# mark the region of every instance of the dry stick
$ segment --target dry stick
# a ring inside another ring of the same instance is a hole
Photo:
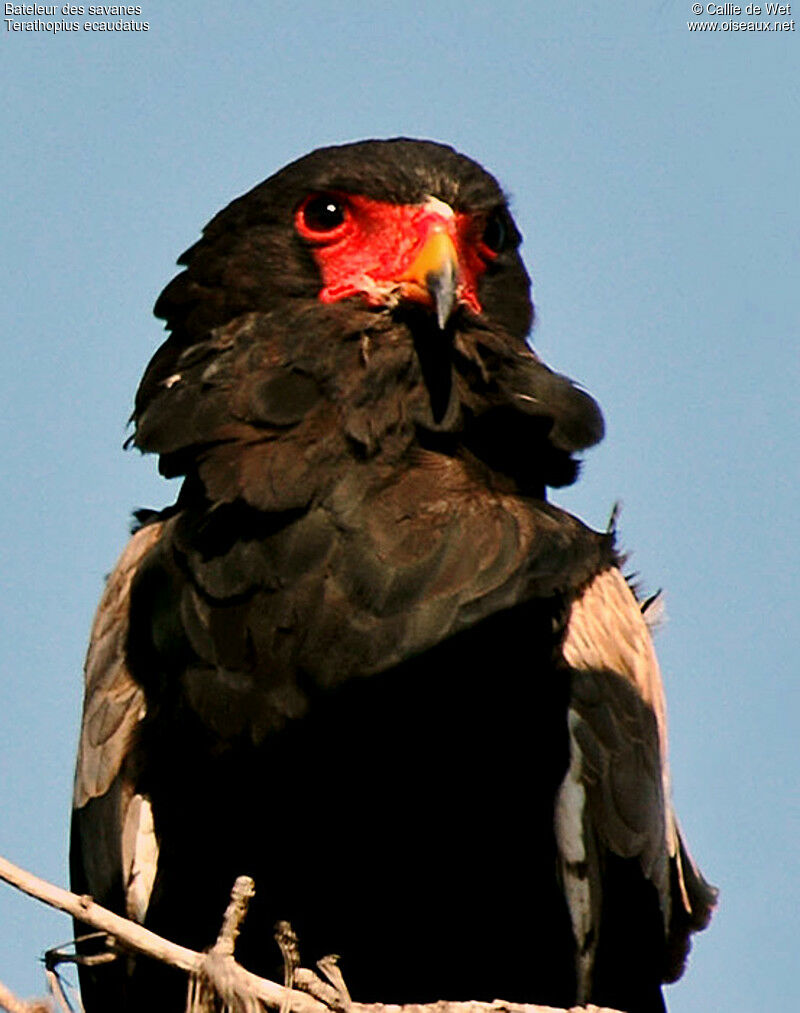
[[[238,876],[234,884],[230,901],[224,915],[222,925],[216,941],[203,964],[202,973],[198,976],[190,974],[187,993],[186,1013],[196,1013],[218,1009],[217,998],[222,999],[222,1010],[255,1010],[257,1005],[251,993],[242,994],[241,979],[238,974],[239,966],[234,959],[235,943],[250,900],[255,892],[253,880],[247,876]]]
[[[284,986],[288,989],[293,989],[295,982],[295,974],[300,965],[300,956],[297,936],[289,922],[285,920],[279,920],[275,926],[274,938],[281,952],[284,968]],[[281,1008],[280,1013],[289,1013],[286,1001]]]
[[[21,1000],[16,996],[0,981],[0,1009],[6,1010],[9,1013],[50,1013],[50,1007],[48,1003],[40,1000],[26,1001]]]
[[[45,972],[46,978],[51,995],[54,997],[60,1009],[67,1013],[74,1013],[73,1007],[70,1004],[65,993],[60,977],[54,970],[46,967]]]
[[[0,856],[0,878],[29,895],[90,925],[94,928],[108,933],[124,947],[169,964],[188,973],[197,974],[201,971],[206,955],[168,941],[141,926],[119,916],[97,904],[89,896],[80,896],[55,886],[12,864]],[[237,965],[237,972],[242,988],[271,1007],[279,1009],[288,991],[278,984],[259,977]],[[299,992],[289,992],[291,1007],[296,1013],[330,1013],[324,1005]]]
[[[235,882],[231,894],[231,899],[225,912],[221,929],[214,947],[215,951],[223,954],[232,956],[234,952],[236,939],[240,931],[241,924],[246,914],[250,899],[254,896],[255,892],[254,882],[250,876],[238,876]]]
[[[10,1013],[26,1013],[26,1008],[27,1004],[20,1000],[0,982],[0,1008],[7,1010]]]
[[[166,940],[145,928],[115,914],[97,904],[88,896],[80,896],[55,886],[17,866],[0,856],[0,878],[25,893],[94,927],[109,934],[124,947],[161,961],[191,974],[200,973],[207,956]],[[566,1013],[551,1007],[496,1000],[492,1002],[445,1002],[403,1005],[374,1003],[368,1004],[353,1003],[349,1013]],[[236,964],[236,970],[241,988],[270,1007],[278,1009],[288,995],[293,1013],[331,1013],[331,1008],[303,993],[286,989],[278,984],[257,976]],[[15,1013],[32,1013],[30,1006],[24,1003],[20,1011],[19,1001],[11,994],[10,999],[18,1004],[5,1007]],[[620,1013],[611,1009],[587,1006],[584,1013]],[[583,1013],[584,1007],[574,1007],[567,1013]],[[4,994],[0,991],[0,1007]]]
[[[338,966],[339,955],[335,954],[330,954],[317,961],[317,965],[334,988],[335,988],[341,1004],[345,1010],[349,1010],[352,1006],[352,1000],[345,982],[341,971]]]

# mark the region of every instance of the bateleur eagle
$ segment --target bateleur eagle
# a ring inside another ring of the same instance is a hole
[[[612,532],[595,532],[546,500],[546,489],[576,480],[576,455],[602,439],[603,418],[592,397],[544,364],[525,342],[534,317],[518,232],[500,186],[479,164],[441,144],[396,138],[321,149],[289,165],[213,217],[155,305],[170,334],[149,363],[135,399],[133,445],[159,455],[161,473],[184,478],[175,505],[140,517],[139,525],[107,583],[92,630],[75,789],[71,863],[74,889],[186,946],[201,950],[214,942],[235,876],[253,875],[257,889],[236,952],[245,967],[268,977],[281,973],[273,923],[290,920],[307,961],[335,951],[354,999],[399,1002],[496,998],[564,1006],[591,1001],[637,1013],[662,1010],[661,984],[682,974],[691,932],[705,927],[716,897],[688,855],[671,808],[663,690],[644,609],[622,575]],[[80,972],[86,1011],[183,1010],[184,976],[144,958],[121,958]]]

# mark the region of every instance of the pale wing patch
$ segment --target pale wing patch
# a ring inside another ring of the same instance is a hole
[[[122,838],[122,861],[127,916],[140,924],[144,922],[157,870],[159,847],[155,831],[151,804],[147,796],[136,794],[132,798],[127,808]]]
[[[144,714],[145,702],[143,692],[127,670],[126,647],[129,624],[128,614],[131,583],[142,560],[159,539],[163,525],[157,522],[141,529],[133,535],[108,579],[95,616],[85,666],[85,690],[83,716],[76,768],[73,805],[80,809],[91,799],[105,794],[119,771],[127,752],[131,734]]]
[[[689,934],[707,923],[716,895],[700,875],[681,842],[670,799],[665,696],[660,673],[645,614],[619,569],[609,569],[596,576],[571,606],[562,652],[571,670],[571,701],[569,710],[570,766],[558,794],[555,820],[560,868],[578,950],[577,971],[582,988],[590,981],[602,900],[601,853],[604,849],[625,858],[637,858],[644,874],[657,888],[669,949],[675,953],[665,973],[679,975],[688,945]]]
[[[582,1005],[589,999],[598,931],[596,915],[600,908],[599,881],[590,882],[587,850],[591,841],[585,823],[588,817],[586,806],[586,791],[583,781],[583,758],[574,731],[578,716],[570,709],[568,716],[570,735],[570,766],[556,796],[555,809],[555,830],[558,849],[560,870],[577,948],[578,1004]]]
[[[651,708],[657,724],[663,795],[665,802],[663,815],[665,839],[670,857],[677,853],[677,836],[669,803],[671,795],[668,759],[666,704],[662,679],[649,628],[638,602],[621,572],[614,567],[598,575],[572,605],[562,654],[569,665],[578,670],[611,671],[627,679],[635,685],[643,701]]]
[[[572,699],[568,715],[571,760],[557,797],[555,823],[560,869],[576,942],[580,1002],[589,997],[602,905],[602,872],[598,850],[604,847],[626,858],[639,857],[644,874],[654,882],[659,893],[666,932],[670,922],[669,858],[677,852],[677,839],[669,803],[666,718],[663,685],[648,628],[636,598],[618,569],[610,569],[598,575],[572,604],[562,650],[565,660],[572,670]]]
[[[621,572],[613,568],[598,575],[572,605],[563,650],[564,658],[570,666],[579,669],[610,670],[629,679],[636,685],[642,698],[653,709],[659,729],[659,746],[662,757],[666,760],[667,748],[666,707],[660,671],[649,630],[639,604]]]

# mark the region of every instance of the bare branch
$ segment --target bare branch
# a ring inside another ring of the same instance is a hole
[[[55,886],[0,857],[0,878],[25,893],[97,929],[111,934],[119,946],[158,960],[194,975],[200,974],[207,959],[206,955],[171,942],[137,924],[119,916],[97,904],[88,896],[80,896]],[[296,1013],[329,1013],[327,1007],[303,993],[289,990],[278,984],[259,977],[236,965],[238,985],[270,1008],[280,1008],[287,994],[291,1009]]]
[[[89,896],[79,896],[49,883],[22,869],[0,856],[0,878],[25,893],[113,937],[116,945],[171,965],[198,978],[207,975],[210,958],[226,960],[226,973],[242,1003],[259,1003],[270,1009],[281,1009],[285,1002],[293,1013],[331,1013],[331,1007],[341,1006],[342,996],[337,994],[338,1001],[329,1005],[303,992],[287,988],[251,973],[238,965],[230,954],[219,953],[214,946],[209,954],[200,953],[166,940],[141,926],[117,915],[97,904]],[[593,1006],[575,1007],[568,1011],[537,1005],[512,1003],[496,1000],[492,1002],[445,1002],[402,1005],[374,1003],[351,1003],[348,1013],[619,1013],[613,1010]],[[219,939],[224,947],[230,946],[230,953],[249,898],[247,884],[237,880],[232,901],[226,913]],[[50,1013],[49,1007],[40,1003],[23,1003],[0,985],[0,1007],[11,1013]],[[304,984],[308,976],[301,967],[296,970],[296,980]]]
[[[24,1001],[19,999],[0,981],[0,1009],[5,1010],[9,1013],[52,1013],[52,1008],[47,1002],[42,1000]]]

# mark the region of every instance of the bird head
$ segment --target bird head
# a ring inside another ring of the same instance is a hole
[[[519,254],[521,238],[498,182],[475,161],[435,142],[394,139],[321,148],[290,164],[218,213],[179,262],[185,269],[167,286],[154,307],[171,334],[152,359],[136,395],[134,444],[159,453],[165,475],[204,473],[206,489],[225,500],[241,496],[264,505],[305,503],[325,465],[351,456],[400,458],[415,441],[441,453],[470,455],[528,495],[544,495],[544,486],[573,482],[578,468],[571,455],[602,438],[602,416],[590,397],[541,363],[526,342],[533,318],[529,278]],[[281,474],[267,481],[258,468]],[[277,482],[287,492],[273,496]]]
[[[314,300],[339,307],[343,317],[364,307],[384,311],[427,308],[442,329],[455,317],[484,315],[522,339],[530,329],[533,314],[529,279],[518,252],[521,239],[500,186],[478,163],[444,145],[426,141],[397,139],[368,141],[320,149],[292,163],[221,211],[204,230],[203,239],[180,258],[188,270],[167,287],[155,307],[174,334],[197,324],[219,326],[240,312],[268,310],[288,298]]]

